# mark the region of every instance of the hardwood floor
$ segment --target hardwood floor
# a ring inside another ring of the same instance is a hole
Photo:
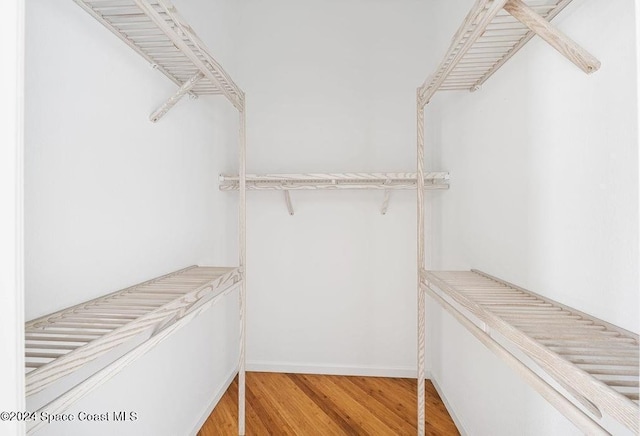
[[[267,373],[247,373],[247,400],[246,417],[247,435],[359,435],[416,435],[416,380],[386,378]],[[225,436],[237,435],[237,378],[227,391],[200,431],[197,436]],[[445,407],[431,383],[427,381],[426,386],[427,421],[426,429],[427,435],[455,435],[459,434]]]

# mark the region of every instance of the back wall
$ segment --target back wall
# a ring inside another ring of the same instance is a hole
[[[429,2],[376,0],[318,1],[277,0],[269,2],[246,0],[242,4],[238,51],[240,80],[246,88],[248,109],[248,171],[253,173],[300,172],[415,171],[415,90],[427,70],[430,28],[422,24],[430,12]],[[291,192],[295,214],[289,217],[281,191],[252,192],[248,193],[248,368],[266,370],[415,376],[416,257],[415,192],[393,192],[387,215],[381,216],[382,191]]]

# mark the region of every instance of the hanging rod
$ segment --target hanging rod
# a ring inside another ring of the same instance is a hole
[[[302,174],[266,174],[262,175],[246,174],[246,190],[303,190],[326,189],[368,189],[391,190],[407,190],[416,189],[417,173],[306,173]],[[449,189],[449,172],[431,172],[425,174],[425,181],[426,189]],[[222,191],[239,190],[239,177],[235,175],[223,175],[219,177],[220,184],[218,188]]]
[[[290,215],[295,215],[290,194],[290,190],[309,190],[368,189],[385,191],[380,211],[384,216],[387,212],[392,190],[411,190],[417,188],[417,173],[307,173],[303,174],[267,174],[263,175],[247,174],[246,179],[246,190],[280,190],[284,192],[285,204]],[[449,172],[431,172],[425,174],[424,181],[425,189],[434,190],[449,188]],[[239,190],[239,177],[235,175],[219,175],[220,184],[218,188],[222,191],[230,191]]]

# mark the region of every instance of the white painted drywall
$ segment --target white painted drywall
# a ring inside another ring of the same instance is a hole
[[[478,93],[434,100],[427,113],[430,142],[450,146],[430,150],[428,168],[452,170],[453,190],[435,195],[434,227],[437,245],[429,250],[435,267],[481,268],[637,331],[637,312],[627,312],[609,301],[637,301],[637,276],[629,271],[637,262],[637,158],[634,96],[630,17],[594,0],[584,0],[565,12],[558,23],[603,60],[603,70],[588,78],[541,43],[532,42]],[[211,98],[181,102],[157,127],[146,122],[146,115],[175,88],[70,2],[33,0],[29,8],[30,42],[27,107],[27,230],[27,306],[29,318],[194,262],[235,263],[235,194],[217,192],[215,174],[235,170],[233,110]],[[415,168],[415,89],[438,59],[433,47],[444,47],[471,2],[377,1],[243,1],[238,17],[233,2],[175,2],[225,65],[238,61],[233,75],[247,92],[249,172],[364,171],[404,171]],[[415,362],[415,193],[393,193],[387,216],[379,215],[382,192],[294,192],[295,216],[290,217],[279,192],[250,192],[249,196],[248,261],[248,367],[274,370],[413,376]],[[137,407],[154,419],[176,412],[165,427],[158,421],[117,429],[122,433],[189,431],[208,399],[194,394],[205,385],[211,397],[233,361],[234,301],[229,299],[76,406],[75,410]],[[430,310],[430,369],[470,434],[564,434],[572,431],[570,425],[444,314]],[[600,297],[601,277],[610,277],[607,295]],[[188,376],[184,386],[176,386],[175,372]],[[601,230],[600,222],[610,224],[611,235]],[[230,353],[225,359],[214,352],[222,348]],[[51,435],[70,430],[60,425]],[[475,205],[495,205],[497,212]],[[115,427],[98,427],[107,435]]]
[[[237,199],[217,190],[217,174],[237,169],[237,116],[234,109],[221,97],[208,96],[195,101],[184,99],[158,124],[149,123],[148,114],[175,91],[177,87],[70,0],[32,0],[27,4],[26,70],[26,319],[35,317],[193,264],[237,265]],[[74,410],[135,410],[141,414],[135,425],[101,426],[48,426],[38,434],[139,434],[172,435],[189,433],[207,410],[213,397],[235,367],[237,355],[237,292],[233,293],[219,306],[205,314],[105,385],[74,406]],[[236,19],[234,1],[177,1],[176,5],[223,64],[232,69],[233,48],[230,35]]]
[[[602,69],[588,77],[542,41],[533,40],[477,92],[436,95],[426,113],[430,144],[434,148],[435,165],[451,171],[451,189],[433,204],[434,233],[433,268],[458,269],[477,268],[636,332],[640,329],[638,266],[638,130],[637,83],[634,2],[609,2],[586,0],[575,2],[556,19],[554,24],[602,60]],[[577,434],[577,430],[442,311],[433,307],[430,313],[428,351],[432,373],[470,435],[554,435]],[[434,1],[438,43],[443,51],[472,1]]]
[[[0,56],[3,64],[0,70],[0,324],[0,347],[2,354],[0,361],[0,411],[19,411],[24,409],[23,345],[22,341],[23,307],[22,220],[22,129],[23,81],[24,1],[14,0],[3,3],[3,24],[0,28]],[[23,426],[21,422],[2,419],[0,423],[0,433],[4,435],[19,435],[23,433]]]
[[[253,173],[294,172],[411,171],[415,169],[415,90],[428,66],[429,28],[421,24],[430,11],[428,1],[349,0],[345,1],[248,0],[243,2],[238,48],[240,78],[248,97],[248,171]],[[416,225],[415,192],[393,192],[387,215],[381,216],[382,191],[296,192],[291,193],[295,215],[289,217],[281,192],[248,192],[248,366],[252,369],[346,374],[411,375],[415,373]]]

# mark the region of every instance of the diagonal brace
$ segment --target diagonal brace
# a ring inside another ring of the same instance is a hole
[[[204,76],[203,72],[198,72],[197,74],[186,81],[178,90],[178,91],[153,112],[150,116],[150,121],[155,123],[167,113],[175,104],[197,84]]]
[[[382,215],[386,215],[390,199],[391,191],[385,188],[384,192],[383,203],[381,209],[381,213]],[[386,180],[383,184],[384,185],[388,185],[390,184],[390,180]]]
[[[231,91],[223,86],[218,78],[213,73],[205,61],[199,58],[193,51],[184,38],[179,35],[176,31],[150,3],[146,0],[133,0],[138,7],[161,29],[178,49],[212,82],[227,98],[239,111],[243,110],[244,104],[243,100],[236,95]]]
[[[506,11],[540,37],[586,73],[589,74],[598,70],[601,64],[600,61],[563,33],[550,25],[548,21],[543,18],[521,0],[508,0],[504,7]]]
[[[290,215],[293,216],[294,214],[294,210],[292,204],[290,195],[289,190],[284,190],[284,195],[287,208]]]
[[[385,190],[384,193],[383,201],[381,209],[381,213],[382,215],[386,215],[387,212],[390,199],[391,191],[389,190]]]

